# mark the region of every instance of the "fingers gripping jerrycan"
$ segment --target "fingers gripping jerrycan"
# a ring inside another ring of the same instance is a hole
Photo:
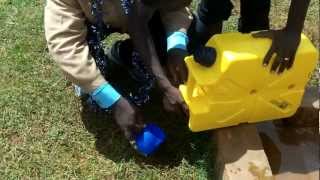
[[[271,40],[267,39],[260,39],[253,38],[250,34],[232,33],[217,35],[210,39],[206,45],[215,49],[212,56],[215,60],[205,59],[202,66],[192,56],[185,58],[189,74],[186,84],[180,86],[180,90],[184,98],[190,109],[189,128],[195,132],[237,125],[241,123],[251,123],[269,120],[284,118],[294,115],[300,105],[304,93],[305,87],[316,66],[318,58],[318,52],[307,37],[303,35],[301,37],[301,42],[297,51],[294,64],[292,68],[279,75],[270,73],[271,60],[270,67],[263,67],[263,59],[271,45]]]

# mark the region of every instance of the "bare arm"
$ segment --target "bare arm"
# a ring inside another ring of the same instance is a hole
[[[135,47],[140,54],[143,60],[149,67],[152,72],[155,76],[158,84],[161,89],[164,90],[172,86],[171,85],[163,70],[156,52],[152,37],[148,28],[148,22],[155,10],[142,4],[140,1],[136,1],[133,6],[132,11],[129,17],[128,23],[128,28],[129,34],[133,41]]]
[[[302,31],[309,4],[310,4],[310,0],[292,0],[291,3],[289,12],[288,17],[286,28],[289,31],[291,31],[301,34]]]
[[[272,64],[271,72],[277,72],[278,74],[282,73],[286,69],[290,69],[294,65],[295,55],[301,40],[301,35],[300,35],[302,31],[310,0],[292,0],[290,7],[287,23],[286,27],[284,29],[276,30],[264,31],[257,33],[253,35],[255,37],[268,38],[272,39],[272,44],[264,59],[263,63],[266,67],[269,64],[274,53],[276,53],[276,56]]]
[[[129,17],[129,21],[128,28],[129,34],[133,41],[135,47],[140,54],[143,60],[148,66],[153,74],[155,75],[158,85],[163,93],[163,102],[165,109],[171,111],[182,112],[186,115],[188,114],[188,110],[187,106],[182,98],[178,89],[171,84],[163,70],[158,57],[156,51],[152,37],[148,27],[148,22],[155,10],[151,8],[144,5],[138,1],[136,1],[133,8],[130,16]]]

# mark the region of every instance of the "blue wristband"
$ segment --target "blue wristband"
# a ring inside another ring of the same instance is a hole
[[[105,83],[100,86],[93,92],[91,94],[92,99],[98,104],[101,108],[106,109],[110,107],[120,99],[121,95],[108,83]]]
[[[187,34],[183,32],[177,31],[176,32],[170,33],[168,37],[167,38],[167,51],[168,51],[175,48],[178,49],[187,50],[187,45],[189,40]]]

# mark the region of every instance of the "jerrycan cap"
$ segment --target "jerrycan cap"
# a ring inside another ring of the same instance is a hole
[[[217,53],[215,48],[211,47],[202,46],[198,48],[197,48],[194,53],[194,60],[201,65],[207,67],[211,67],[216,61]]]

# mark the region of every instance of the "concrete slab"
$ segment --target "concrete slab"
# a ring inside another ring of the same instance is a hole
[[[265,153],[257,131],[255,125],[249,124],[239,125],[239,126],[220,129],[214,131],[214,140],[217,144],[217,155],[216,168],[218,173],[219,179],[228,180],[269,180],[273,179],[271,169],[269,165],[268,160]]]
[[[282,180],[319,180],[319,170],[320,166],[319,155],[319,144],[320,140],[317,126],[311,127],[288,127],[281,125],[274,125],[276,123],[268,122],[257,125],[258,130],[260,134],[264,148],[266,153],[275,179]]]

